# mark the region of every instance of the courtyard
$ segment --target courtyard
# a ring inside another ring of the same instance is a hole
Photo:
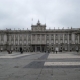
[[[25,52],[22,54],[19,53],[21,52],[14,52],[11,54],[6,53],[8,52],[0,52],[0,80],[80,80],[80,52],[76,53],[78,52],[58,52],[57,54],[55,53],[46,53],[42,52],[44,53],[36,52]]]

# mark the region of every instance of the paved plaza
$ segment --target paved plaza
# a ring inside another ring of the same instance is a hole
[[[80,52],[76,53],[78,52],[58,52],[57,54],[55,53],[44,53],[36,52],[30,53],[32,52],[25,52],[22,54],[21,54],[18,52],[14,52],[11,54],[6,53],[8,52],[0,52],[0,80],[80,80]]]

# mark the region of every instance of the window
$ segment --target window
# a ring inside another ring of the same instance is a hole
[[[58,39],[58,34],[55,34],[55,39],[59,40]]]
[[[32,40],[35,40],[35,35],[36,34],[32,35]]]
[[[51,40],[55,39],[54,38],[54,35],[52,33],[51,35]]]
[[[29,33],[28,37],[28,41],[32,40],[31,39],[31,35]]]
[[[37,40],[40,40],[40,35],[37,35]]]
[[[78,35],[76,33],[75,38],[75,40],[78,40]]]
[[[67,40],[67,34],[65,34],[64,37],[65,40]]]
[[[14,39],[14,35],[11,35],[11,41],[15,40]]]
[[[46,38],[48,41],[49,39],[49,35],[47,33]]]
[[[69,40],[71,40],[71,34],[69,34]]]
[[[3,40],[4,36],[5,35],[1,35],[1,41],[5,40],[4,39]]]
[[[60,34],[60,38],[62,41],[63,37],[63,34]]]
[[[15,40],[18,41],[18,35],[16,33],[15,38]]]
[[[45,37],[43,33],[42,38],[43,41]]]
[[[79,44],[80,42],[80,33],[79,35]]]
[[[24,41],[26,41],[26,35],[24,35]]]

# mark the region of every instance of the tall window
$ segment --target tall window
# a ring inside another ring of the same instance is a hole
[[[28,41],[32,40],[31,39],[31,35],[29,33],[28,35]]]
[[[67,40],[67,34],[65,34],[64,37],[65,40]]]
[[[14,39],[14,35],[11,35],[11,41],[15,40]]]
[[[22,35],[20,33],[19,38],[20,42],[22,39]]]
[[[60,40],[64,39],[63,38],[63,34],[60,34]]]
[[[37,35],[37,39],[39,42],[40,38],[40,35]]]
[[[76,33],[75,38],[75,40],[78,40],[78,35]]]
[[[26,35],[24,35],[24,41],[26,41]]]
[[[43,33],[42,38],[43,41],[45,37]]]
[[[76,45],[78,42],[78,36],[79,35],[75,34],[75,39]]]
[[[16,33],[15,38],[15,40],[18,41],[18,35]]]
[[[35,40],[35,35],[36,34],[32,35],[32,40]]]
[[[48,41],[49,39],[49,35],[47,33],[46,38]]]
[[[58,40],[58,34],[55,34],[55,39]]]
[[[4,39],[4,35],[1,34],[1,41],[5,40]]]
[[[54,35],[52,33],[51,35],[51,40],[55,39],[54,38]]]
[[[80,42],[80,33],[79,35],[79,44]]]
[[[71,40],[71,34],[69,34],[69,40]]]

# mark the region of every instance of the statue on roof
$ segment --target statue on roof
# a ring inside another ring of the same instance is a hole
[[[38,22],[39,23],[40,23],[39,19]]]
[[[37,24],[40,25],[40,22],[39,19]]]

